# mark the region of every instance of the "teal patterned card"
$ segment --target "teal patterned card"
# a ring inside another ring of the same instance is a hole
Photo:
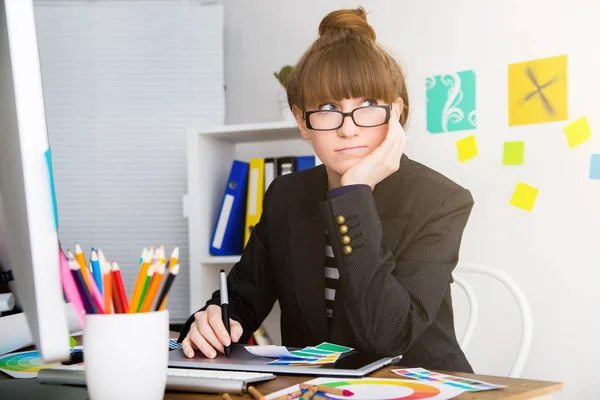
[[[476,129],[476,105],[475,72],[471,70],[454,73],[434,76],[426,78],[427,96],[427,128],[430,133],[437,133]]]

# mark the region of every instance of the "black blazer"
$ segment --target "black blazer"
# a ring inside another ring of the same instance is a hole
[[[276,300],[280,302],[282,343],[287,346],[302,347],[327,341],[348,346],[379,356],[403,355],[402,365],[470,372],[471,367],[459,346],[455,335],[450,287],[452,272],[457,263],[462,235],[473,205],[471,193],[433,170],[403,155],[398,170],[378,184],[372,192],[367,185],[331,199],[326,199],[327,175],[324,165],[276,178],[265,194],[261,219],[254,229],[241,258],[228,275],[230,316],[242,324],[244,332],[240,342],[246,342],[270,312]],[[325,236],[327,230],[340,276],[336,293],[333,318],[330,330],[326,321],[324,288]],[[336,219],[343,215],[351,241],[349,254],[345,254]],[[194,319],[191,315],[182,330],[178,341],[183,340]],[[203,309],[210,304],[220,304],[217,290]]]

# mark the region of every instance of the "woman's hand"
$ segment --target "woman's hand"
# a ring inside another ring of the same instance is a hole
[[[207,358],[213,358],[217,355],[216,351],[224,352],[224,346],[228,346],[232,342],[237,342],[242,335],[243,329],[240,323],[230,318],[230,327],[231,335],[228,334],[226,329],[222,320],[221,307],[216,305],[209,305],[205,311],[196,312],[194,315],[195,320],[191,325],[189,330],[185,338],[182,342],[182,349],[185,355],[189,358],[194,358],[194,349],[199,349]]]
[[[399,121],[399,105],[395,103],[392,107],[391,114],[388,124],[388,129],[386,137],[379,147],[374,150],[364,158],[345,172],[341,179],[342,186],[354,184],[368,184],[373,189],[375,185],[393,173],[398,170],[401,157],[404,151],[406,143],[406,135],[404,130]]]

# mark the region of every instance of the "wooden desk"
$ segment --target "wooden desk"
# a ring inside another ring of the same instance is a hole
[[[551,399],[551,394],[562,389],[562,383],[498,377],[473,374],[448,372],[449,374],[483,381],[495,384],[506,385],[507,387],[503,389],[474,393],[464,393],[455,398],[458,400],[481,400],[504,399],[518,400],[525,399]],[[266,395],[304,381],[316,378],[315,377],[289,376],[279,376],[275,379],[255,386],[263,395]],[[219,395],[204,395],[184,393],[167,392],[165,395],[165,400],[222,399]],[[391,372],[391,368],[384,368],[370,375],[370,377],[381,378],[402,378]],[[235,399],[252,399],[251,395],[247,394],[238,396],[232,395],[230,396]],[[394,369],[402,367],[394,366]]]
[[[518,400],[525,399],[551,399],[552,393],[560,391],[563,387],[563,383],[510,378],[463,373],[436,371],[444,373],[506,386],[504,389],[473,393],[463,393],[455,399],[460,400],[481,400],[504,399]],[[255,385],[258,390],[264,395],[286,388],[295,384],[315,378],[307,376],[286,376],[279,376],[273,380]],[[166,392],[164,399],[169,400],[179,400],[222,399],[221,395],[214,395],[198,393]],[[391,368],[387,367],[375,372],[369,377],[382,378],[401,378],[391,372]],[[230,395],[235,399],[253,399],[248,393],[244,395]],[[0,372],[0,379],[12,379],[7,375]],[[393,370],[402,366],[394,366]],[[173,332],[170,337],[176,337]],[[81,388],[84,394],[85,389]]]

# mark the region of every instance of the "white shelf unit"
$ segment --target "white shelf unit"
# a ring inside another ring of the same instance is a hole
[[[283,121],[266,123],[231,125],[227,125],[199,130],[195,129],[188,132],[187,164],[188,170],[188,193],[184,198],[184,214],[188,217],[190,274],[189,286],[190,300],[190,314],[202,307],[218,287],[218,274],[221,268],[227,271],[241,258],[237,256],[212,256],[209,252],[209,246],[225,187],[233,160],[249,161],[252,157],[266,157],[314,155],[314,151],[310,144],[302,139],[299,131],[294,122]],[[317,157],[316,162],[320,163]]]

